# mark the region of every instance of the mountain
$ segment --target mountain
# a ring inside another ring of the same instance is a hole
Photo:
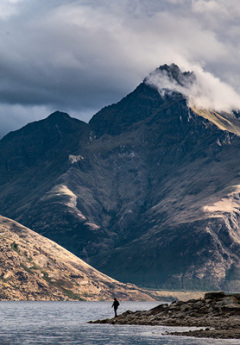
[[[0,273],[0,299],[3,300],[107,300],[113,299],[116,295],[121,300],[154,300],[150,297],[150,293],[147,293],[130,284],[124,284],[112,279],[96,270],[60,246],[16,222],[4,217],[0,217],[0,242],[1,246],[0,259],[1,264]]]
[[[60,112],[54,113],[44,120],[29,124],[17,131],[10,133],[0,141],[0,214],[18,221],[61,245],[106,274],[119,280],[149,287],[175,289],[218,289],[235,290],[240,287],[240,259],[239,196],[240,176],[239,172],[240,146],[238,113],[232,114],[190,106],[184,93],[165,88],[160,90],[146,78],[134,91],[117,103],[103,108],[86,124]],[[189,88],[197,79],[192,72],[183,72],[175,65],[163,65],[155,71],[176,85]]]

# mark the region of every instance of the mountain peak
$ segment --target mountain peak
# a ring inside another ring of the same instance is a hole
[[[149,75],[144,81],[145,83],[150,84],[157,85],[159,89],[160,88],[164,89],[175,90],[176,87],[181,87],[188,88],[196,81],[196,77],[194,73],[194,72],[187,71],[183,72],[176,64],[172,63],[171,65],[164,64],[157,68],[152,72]]]
[[[59,111],[56,111],[54,112],[48,116],[49,120],[50,118],[53,119],[66,118],[70,118],[70,117],[67,113]]]
[[[56,122],[69,121],[71,118],[67,113],[59,111],[56,111],[54,112],[47,117],[46,120],[52,122]]]
[[[59,129],[60,127],[63,132],[75,132],[75,131],[80,129],[85,128],[88,126],[85,122],[80,120],[76,118],[71,117],[70,115],[64,112],[59,111],[55,111],[46,118],[38,122],[39,123],[43,124],[48,125],[51,127],[56,127],[56,125]]]
[[[181,70],[176,64],[166,65],[166,64],[157,68],[147,76],[144,81],[147,85],[157,89],[160,95],[163,96],[167,95],[170,96],[174,93],[183,95],[187,100],[189,107],[193,106],[200,109],[212,109],[218,112],[232,112],[240,108],[240,97],[231,87],[209,73],[204,71],[201,67],[192,65],[192,71],[187,71]]]
[[[175,81],[176,82],[180,85],[182,86],[186,86],[186,84],[192,83],[196,78],[193,72],[185,71],[187,72],[182,72],[178,66],[176,64],[172,63],[171,65],[167,65],[167,64],[161,66],[157,69],[155,70],[158,71],[163,72],[171,81]]]

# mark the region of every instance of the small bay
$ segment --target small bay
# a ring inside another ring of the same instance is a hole
[[[67,302],[21,302],[17,301],[5,302],[0,302],[0,345],[41,345],[45,344],[52,345],[155,345],[238,345],[240,340],[199,339],[173,336],[163,334],[167,331],[176,330],[176,327],[146,326],[94,324],[89,324],[88,321],[98,319],[109,318],[113,316],[112,302]],[[119,314],[128,310],[148,310],[158,305],[161,302],[121,302],[119,309]]]

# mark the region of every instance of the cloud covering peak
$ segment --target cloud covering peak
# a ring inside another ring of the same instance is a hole
[[[146,83],[157,88],[157,89],[163,97],[165,93],[176,92],[180,93],[186,97],[190,106],[206,109],[214,109],[215,111],[230,112],[240,109],[240,95],[230,86],[223,82],[218,78],[214,76],[210,73],[203,70],[200,66],[194,65],[191,66],[192,72],[183,72],[175,65],[173,64],[169,66],[162,66],[151,73],[149,75],[146,79]]]

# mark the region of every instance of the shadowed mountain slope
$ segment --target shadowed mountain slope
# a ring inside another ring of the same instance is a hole
[[[11,133],[0,141],[0,153],[1,191],[0,212],[4,215],[10,217],[52,239],[105,273],[120,280],[150,287],[196,289],[238,289],[240,284],[240,240],[239,217],[240,155],[239,120],[234,115],[189,107],[187,100],[182,94],[168,90],[161,94],[145,80],[134,91],[119,102],[100,110],[87,125],[58,111],[44,120],[30,124],[19,130]],[[194,83],[193,73],[183,73],[174,65],[161,67],[176,83]]]

